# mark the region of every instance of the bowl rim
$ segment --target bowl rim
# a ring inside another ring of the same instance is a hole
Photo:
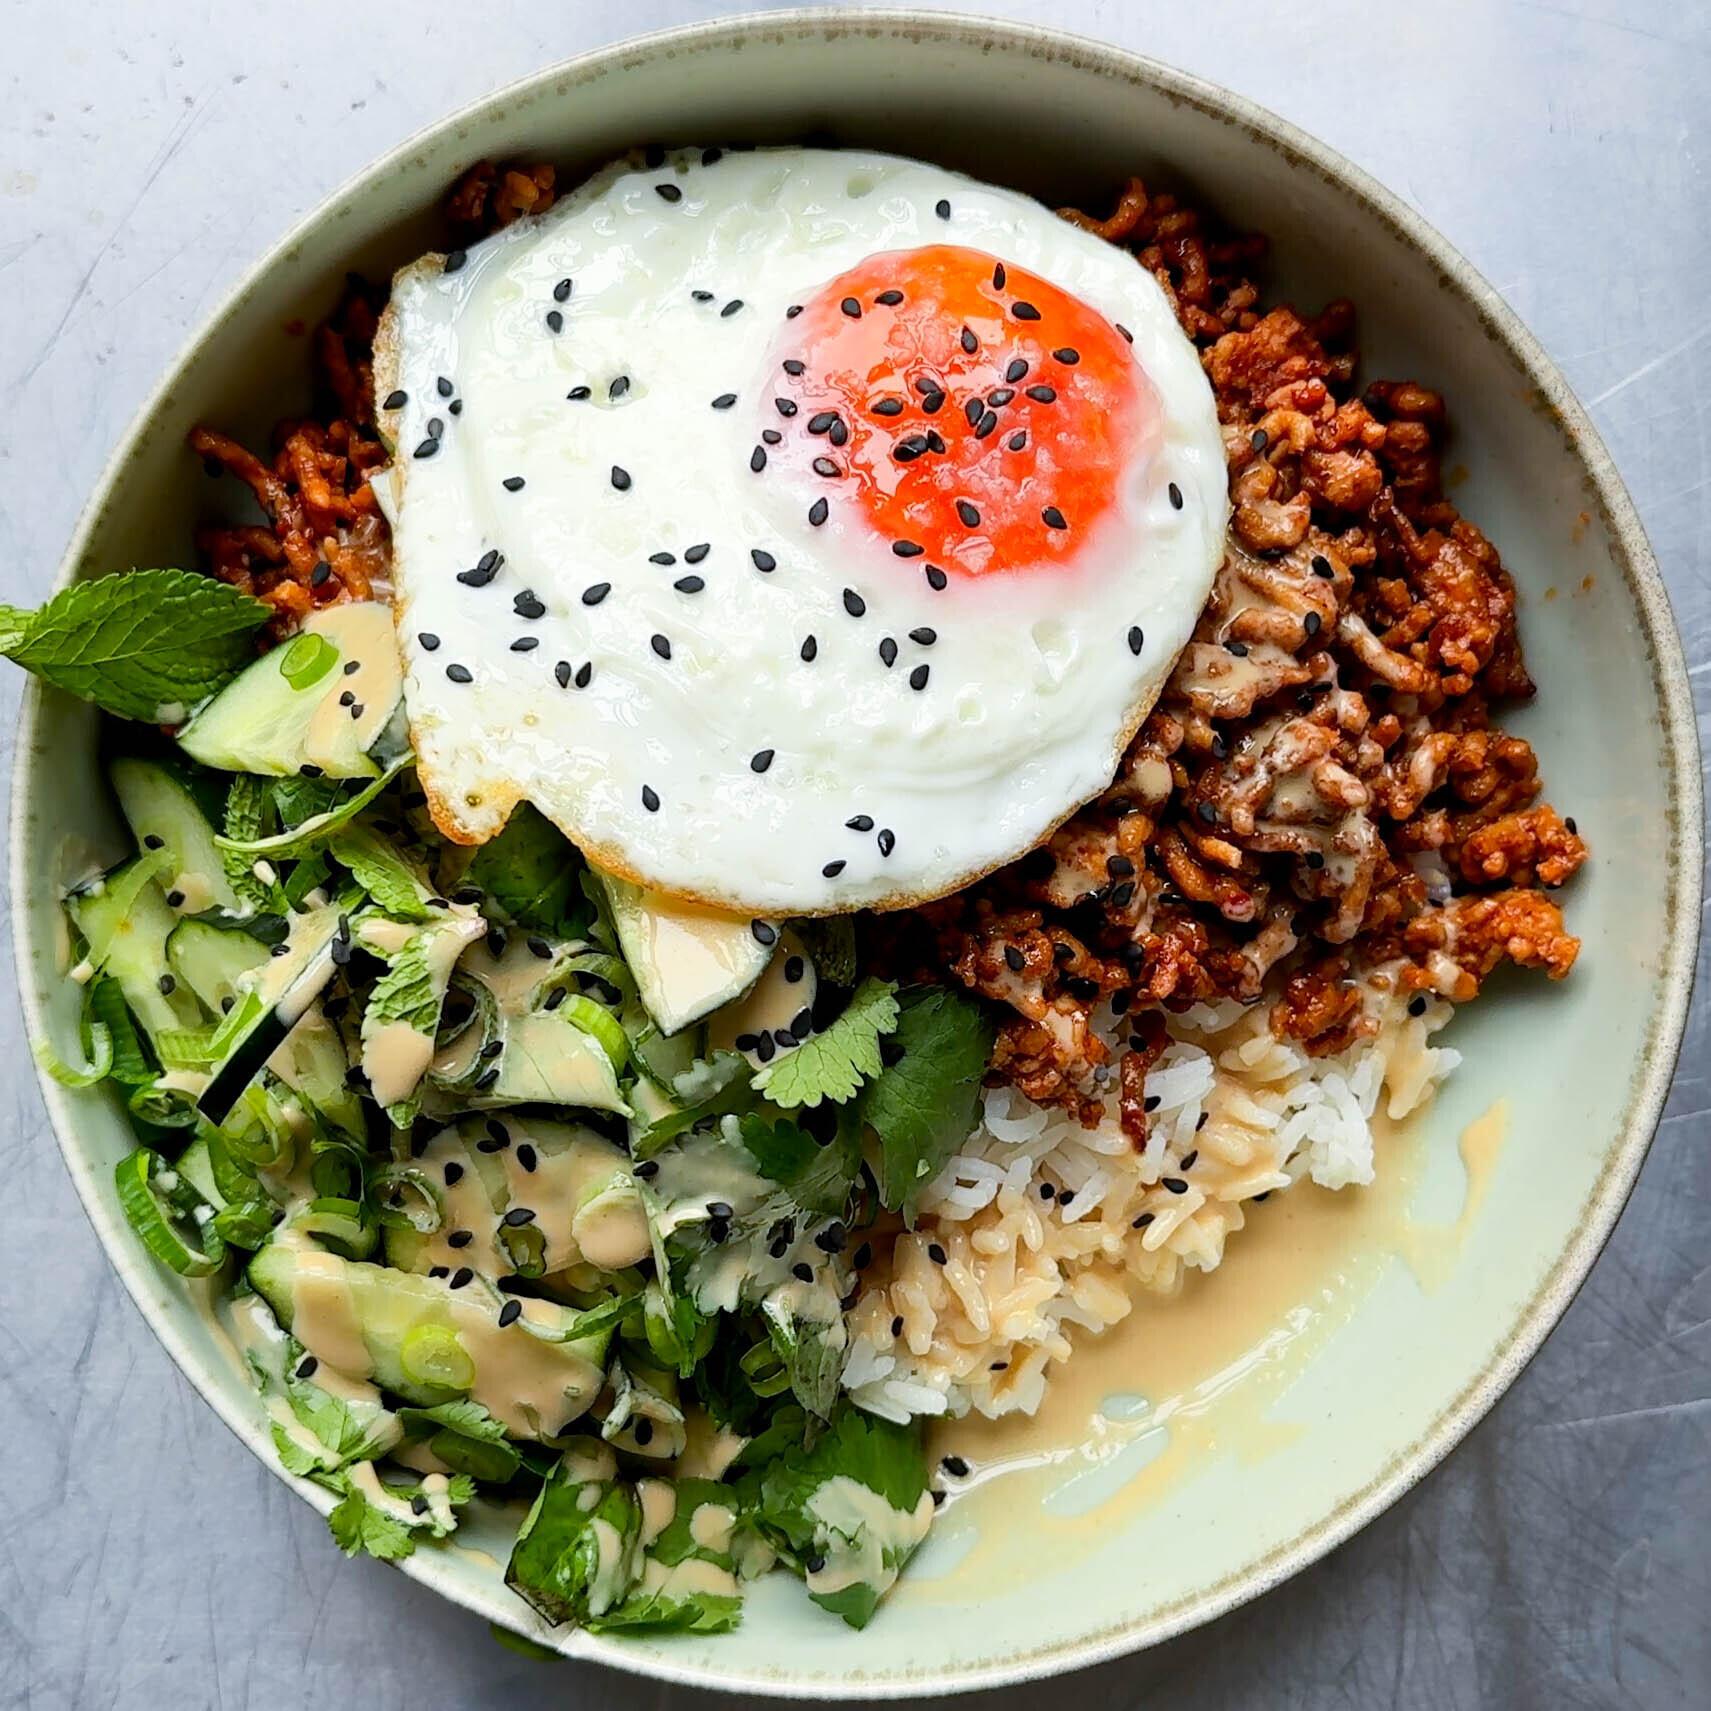
[[[857,11],[808,7],[705,20],[620,39],[531,72],[423,126],[342,182],[256,259],[198,323],[179,354],[138,407],[86,499],[52,584],[56,591],[74,579],[91,537],[155,415],[219,329],[244,310],[255,288],[315,229],[355,204],[429,140],[460,129],[474,135],[509,108],[572,82],[675,53],[728,49],[758,37],[834,44],[841,38],[898,31],[916,39],[1060,60],[1114,82],[1141,86],[1245,132],[1291,164],[1325,178],[1426,262],[1467,305],[1555,418],[1567,448],[1580,465],[1650,650],[1672,806],[1665,918],[1670,922],[1648,1036],[1635,1069],[1619,1134],[1569,1240],[1484,1370],[1362,1489],[1291,1540],[1174,1604],[1101,1632],[1054,1641],[999,1663],[831,1679],[677,1663],[669,1656],[576,1632],[563,1655],[674,1683],[776,1696],[901,1698],[1022,1683],[1102,1663],[1171,1638],[1258,1597],[1344,1542],[1424,1477],[1494,1405],[1559,1321],[1601,1251],[1633,1187],[1670,1089],[1693,988],[1704,855],[1704,812],[1697,729],[1683,651],[1666,590],[1636,509],[1593,422],[1543,347],[1491,285],[1424,217],[1329,145],[1246,97],[1145,55],[1074,33],[1018,21],[901,6]],[[61,1154],[95,1233],[136,1307],[181,1374],[266,1467],[325,1513],[332,1497],[281,1468],[253,1411],[225,1407],[181,1333],[149,1307],[164,1279],[129,1235],[99,1171],[74,1141],[76,1118],[67,1091],[37,1067],[37,1079]],[[22,860],[37,769],[37,740],[46,697],[32,677],[23,696],[11,791],[9,849],[15,968],[28,1038],[46,1037],[43,1004],[27,976],[36,953]],[[418,1553],[397,1566],[434,1591],[500,1627],[514,1624],[518,1612],[504,1601],[450,1587],[432,1553]]]

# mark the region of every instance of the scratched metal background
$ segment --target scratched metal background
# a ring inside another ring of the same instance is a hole
[[[993,1695],[1009,1708],[1077,1699],[1093,1707],[1564,1707],[1711,1706],[1711,1057],[1702,1003],[1662,1131],[1616,1235],[1560,1328],[1514,1390],[1440,1471],[1339,1553],[1265,1600],[1177,1642],[1066,1684]],[[357,8],[342,0],[245,7],[213,0],[2,0],[0,16],[0,597],[35,604],[107,451],[164,364],[244,265],[322,194],[412,128],[543,63],[634,31],[747,8],[685,0],[494,0]],[[483,1625],[382,1566],[340,1559],[316,1518],[224,1431],[170,1364],[111,1277],[59,1163],[12,1006],[0,1000],[0,1487],[0,1708],[285,1707],[358,1702],[375,1711],[569,1704],[605,1711],[709,1701],[603,1672],[536,1665],[496,1649]],[[1473,259],[1545,340],[1611,442],[1662,560],[1698,685],[1711,692],[1711,472],[1710,185],[1711,10],[1700,0],[1317,0],[1309,7],[1231,0],[1214,7],[1134,0],[987,0],[984,10],[1045,19],[1152,53],[1241,90],[1320,135],[1414,203]],[[0,739],[9,745],[19,683],[0,675]]]

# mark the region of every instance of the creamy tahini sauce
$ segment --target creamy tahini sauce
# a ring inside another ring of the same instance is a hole
[[[1424,1161],[1416,1137],[1380,1114],[1371,1119],[1380,1163],[1372,1185],[1332,1192],[1307,1181],[1248,1210],[1248,1222],[1215,1272],[1190,1272],[1174,1297],[1139,1294],[1130,1316],[1096,1339],[1076,1335],[1076,1353],[1055,1368],[1036,1415],[937,1421],[929,1430],[930,1458],[958,1455],[970,1465],[967,1477],[939,1478],[950,1494],[931,1541],[899,1590],[903,1596],[962,1601],[1014,1586],[1017,1569],[1008,1517],[1025,1508],[1037,1548],[1070,1547],[1105,1535],[1127,1515],[1159,1500],[1181,1478],[1222,1453],[1257,1462],[1293,1441],[1304,1428],[1265,1419],[1269,1406],[1336,1329],[1346,1323],[1393,1256],[1401,1256],[1427,1288],[1446,1275],[1486,1189],[1506,1128],[1507,1102],[1501,1102],[1465,1130],[1460,1145],[1467,1176],[1461,1212],[1452,1225],[1421,1224],[1408,1215]]]
[[[913,1512],[899,1511],[871,1487],[841,1474],[816,1487],[806,1506],[818,1523],[815,1546],[823,1553],[823,1566],[804,1575],[810,1593],[831,1594],[857,1583],[868,1585],[883,1593],[896,1581],[900,1565],[921,1542],[931,1527],[935,1511],[930,1493],[924,1490]]]
[[[779,1030],[789,1030],[791,1022],[805,1009],[811,1010],[817,991],[817,976],[800,940],[787,928],[781,933],[776,953],[747,995],[713,1013],[708,1022],[708,1051],[735,1050],[737,1039],[775,1034]],[[764,1061],[752,1046],[744,1053],[757,1068]],[[777,1054],[777,1049],[767,1054],[769,1059]]]

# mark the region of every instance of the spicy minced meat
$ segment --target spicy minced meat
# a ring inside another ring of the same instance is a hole
[[[1372,1026],[1359,977],[1378,970],[1399,989],[1467,1002],[1502,961],[1565,976],[1579,949],[1550,896],[1587,857],[1574,823],[1543,803],[1534,750],[1493,723],[1493,707],[1533,695],[1517,634],[1515,589],[1494,545],[1444,497],[1441,462],[1449,422],[1442,397],[1414,381],[1373,381],[1357,392],[1353,305],[1339,300],[1308,319],[1286,304],[1264,308],[1255,278],[1267,246],[1133,179],[1105,221],[1068,209],[1065,217],[1128,251],[1157,278],[1202,357],[1223,429],[1233,509],[1227,555],[1193,637],[1109,787],[1027,857],[942,900],[864,923],[868,952],[889,972],[953,980],[1006,1008],[989,1074],[1096,1123],[1114,1075],[1124,1129],[1145,1139],[1145,1072],[1166,1042],[1161,1011],[1217,999],[1273,1000],[1272,1028],[1317,1055],[1340,1051]],[[281,635],[317,605],[385,592],[389,542],[367,476],[389,458],[374,426],[370,346],[385,294],[354,275],[336,311],[315,334],[318,397],[311,417],[279,424],[271,464],[205,427],[191,435],[194,450],[251,486],[267,524],[206,528],[197,539],[212,572],[275,605]],[[445,204],[452,243],[466,243],[554,201],[553,169],[477,163]],[[1130,1021],[1116,1065],[1093,1014],[1104,1003]]]

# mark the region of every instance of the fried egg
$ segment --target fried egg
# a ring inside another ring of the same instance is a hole
[[[381,489],[393,520],[395,604],[419,774],[441,832],[464,844],[493,837],[519,799],[530,799],[600,866],[656,890],[759,916],[898,906],[946,893],[1026,851],[1107,783],[1200,614],[1222,554],[1227,514],[1225,466],[1211,390],[1161,288],[1133,258],[1025,198],[919,162],[877,154],[795,149],[687,152],[608,165],[538,220],[518,222],[466,252],[428,257],[399,273],[375,349],[379,419],[396,452]]]

